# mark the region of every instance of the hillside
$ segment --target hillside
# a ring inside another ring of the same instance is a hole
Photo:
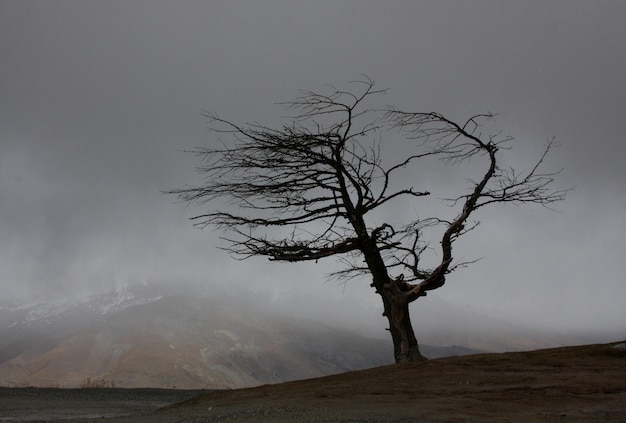
[[[72,388],[85,387],[159,388],[178,389],[231,389],[321,376],[389,364],[393,360],[391,344],[388,339],[374,339],[340,327],[333,326],[280,313],[270,307],[259,308],[253,300],[246,302],[199,287],[168,284],[120,284],[110,291],[89,297],[0,307],[0,386],[9,387],[27,386]],[[423,352],[430,357],[468,354],[476,351],[461,346],[435,347],[424,345]]]
[[[162,421],[176,422],[175,416],[201,415],[203,422],[223,421],[236,416],[238,422],[313,421],[405,421],[420,418],[424,421],[451,422],[471,421],[490,422],[626,422],[626,346],[623,342],[614,344],[560,348],[520,353],[491,354],[445,358],[419,363],[403,364],[272,386],[210,394],[167,408],[161,412]],[[140,420],[127,419],[120,422],[135,422]]]
[[[455,423],[466,422],[499,423],[566,422],[571,423],[626,422],[626,342],[615,343],[550,349],[526,352],[474,355],[387,366],[326,377],[244,389],[209,393],[164,408],[156,412],[127,417],[97,420],[123,423],[262,422],[378,422]],[[34,414],[48,407],[48,392],[43,391],[38,398],[30,398],[26,403]],[[57,390],[53,406],[71,408],[74,404],[69,391],[65,404],[60,397],[67,391]],[[106,390],[94,390],[94,400],[108,395]],[[64,423],[97,421],[77,417]],[[80,397],[82,407],[86,396]],[[109,393],[114,396],[118,389]]]
[[[71,300],[49,301],[0,307],[0,386],[9,387],[27,386],[72,388],[93,387],[193,389],[233,389],[316,377],[390,364],[392,360],[392,345],[388,338],[372,338],[364,331],[344,329],[340,326],[298,318],[298,310],[283,307],[299,303],[289,297],[281,303],[275,301],[264,303],[253,295],[233,296],[196,287],[168,284],[119,284],[108,292]],[[546,340],[546,335],[453,307],[444,303],[431,301],[423,303],[415,316],[420,338],[436,342],[437,346],[421,344],[422,352],[429,358],[476,353],[482,350],[498,351],[529,349],[572,343],[555,337]],[[364,328],[384,326],[380,313],[372,309],[372,315],[360,316]]]
[[[0,335],[0,386],[81,387],[151,387],[189,389],[218,389],[243,387],[325,375],[386,364],[392,359],[389,342],[373,340],[331,327],[281,317],[191,293],[142,296],[126,290],[117,296],[99,297],[69,306],[33,309],[10,324],[6,312]]]

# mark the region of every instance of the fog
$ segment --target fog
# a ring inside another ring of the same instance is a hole
[[[207,109],[235,122],[279,123],[284,111],[275,103],[294,99],[300,89],[323,90],[326,83],[341,87],[365,73],[388,91],[383,102],[408,110],[437,111],[456,119],[488,111],[497,113],[496,127],[516,138],[510,161],[528,166],[553,135],[561,145],[546,160],[549,168],[561,171],[556,188],[576,187],[554,213],[540,207],[497,207],[480,212],[481,227],[456,246],[456,257],[483,260],[450,276],[446,285],[428,296],[533,328],[596,332],[626,330],[624,261],[626,228],[626,148],[622,129],[626,105],[625,69],[626,3],[619,1],[391,1],[235,1],[231,2],[165,1],[39,1],[3,0],[0,5],[0,287],[3,299],[29,300],[81,295],[124,281],[198,281],[270,296],[289,296],[307,316],[328,316],[330,304],[337,307],[332,318],[351,317],[377,306],[378,299],[365,279],[344,285],[324,279],[333,261],[302,265],[270,263],[262,258],[237,262],[220,249],[219,233],[194,228],[188,219],[202,209],[187,207],[161,191],[198,183],[194,158],[183,150],[217,143],[216,135],[207,131],[202,111]],[[451,179],[439,173],[428,176],[428,189],[437,198]]]

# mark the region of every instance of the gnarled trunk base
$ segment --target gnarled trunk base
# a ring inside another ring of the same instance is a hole
[[[427,360],[420,352],[418,344],[411,322],[409,312],[409,303],[403,298],[393,295],[383,295],[383,300],[385,307],[385,315],[388,319],[389,323],[389,330],[392,336],[394,347],[394,354],[396,363]]]

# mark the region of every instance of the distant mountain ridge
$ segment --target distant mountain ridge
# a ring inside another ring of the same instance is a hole
[[[345,371],[388,364],[392,357],[389,342],[372,340],[330,327],[276,316],[247,307],[233,305],[196,292],[177,294],[175,287],[137,285],[119,285],[110,293],[69,301],[0,308],[0,386],[47,386],[74,387],[94,385],[126,387],[207,388],[235,388],[318,376]]]
[[[25,349],[41,349],[60,341],[76,331],[89,326],[108,314],[136,305],[147,303],[158,300],[161,296],[155,295],[155,291],[146,284],[125,284],[118,284],[110,291],[104,294],[95,295],[71,299],[53,299],[22,304],[13,302],[6,302],[0,305],[0,363],[12,358]]]
[[[165,283],[118,283],[109,292],[68,300],[47,301],[28,304],[5,304],[0,307],[0,386],[80,387],[87,386],[146,387],[202,389],[236,388],[308,378],[389,364],[394,360],[390,339],[372,339],[347,329],[293,317],[299,315],[296,309],[285,309],[281,303],[264,304],[265,310],[258,309],[254,295],[219,293],[202,285],[184,286]],[[535,333],[472,312],[456,309],[445,303],[425,302],[415,309],[418,338],[438,346],[420,345],[422,352],[430,358],[487,351],[510,351],[550,346],[544,335]],[[365,326],[381,318],[372,315],[363,319]],[[430,320],[439,322],[437,328],[423,324]],[[286,305],[293,308],[297,301],[289,298]]]

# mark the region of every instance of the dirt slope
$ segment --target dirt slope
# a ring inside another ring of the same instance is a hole
[[[243,422],[481,422],[524,422],[626,422],[626,344],[622,343],[560,348],[518,353],[492,354],[448,358],[389,366],[321,378],[253,388],[213,393],[162,409],[156,413],[124,418],[114,418],[115,422],[134,423],[139,422],[174,423]],[[99,422],[114,420],[98,419]]]

